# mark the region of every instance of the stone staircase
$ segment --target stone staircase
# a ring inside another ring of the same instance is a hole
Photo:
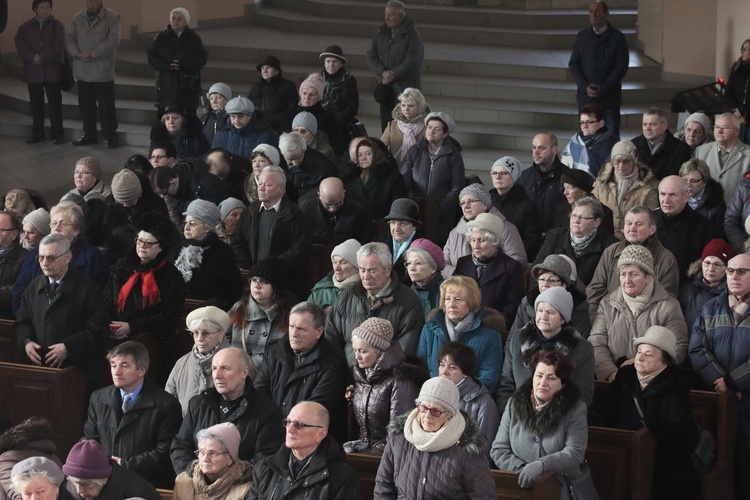
[[[576,31],[587,25],[586,9],[527,10],[480,7],[460,7],[419,4],[408,6],[408,13],[415,21],[426,45],[422,90],[433,110],[444,110],[457,121],[456,139],[461,142],[468,173],[478,173],[488,183],[487,169],[496,158],[510,153],[529,166],[531,138],[542,129],[557,132],[562,148],[577,128],[578,117],[574,94],[575,86],[566,67]],[[299,84],[308,74],[323,68],[317,56],[330,43],[342,46],[349,68],[357,78],[360,92],[360,117],[371,135],[379,135],[378,106],[371,95],[377,80],[368,69],[365,56],[373,34],[382,22],[384,3],[353,0],[274,0],[271,6],[263,7],[222,28],[198,29],[209,52],[209,62],[202,74],[205,89],[217,80],[228,83],[235,94],[246,94],[259,75],[254,66],[270,53],[280,58],[285,76]],[[126,48],[118,49],[116,91],[121,144],[147,147],[149,129],[156,117],[153,105],[153,70],[148,66],[145,52],[154,34],[141,34]],[[631,7],[611,11],[610,22],[627,34],[631,48],[630,68],[624,84],[623,138],[640,134],[641,111],[649,105],[667,106],[669,100],[683,85],[660,81],[660,67],[634,49],[636,11]],[[20,81],[21,63],[10,55],[4,59],[4,69],[0,78],[0,134],[30,136],[27,87]],[[66,138],[72,139],[81,130],[75,93],[63,93]]]

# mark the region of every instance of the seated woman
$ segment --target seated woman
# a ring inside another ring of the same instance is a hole
[[[67,491],[64,485],[65,475],[60,468],[59,461],[56,457],[49,458],[45,457],[33,456],[19,462],[14,466],[11,472],[12,487],[11,494],[8,498],[39,499],[47,500],[62,499],[74,499],[73,495]]]
[[[239,237],[241,230],[241,217],[244,210],[245,206],[240,200],[231,197],[222,201],[219,205],[219,209],[221,213],[221,220],[219,224],[216,228],[216,232],[220,240],[231,246]]]
[[[66,199],[67,195],[75,194],[84,197],[90,193],[99,193],[106,197],[111,196],[111,188],[102,180],[102,170],[100,161],[96,157],[90,156],[86,156],[77,160],[74,169],[74,175],[73,179],[75,187],[62,197],[61,201]]]
[[[328,137],[326,133],[318,130],[317,121],[314,115],[308,112],[302,112],[295,116],[292,125],[292,130],[300,134],[305,140],[309,149],[313,149],[325,155],[331,162],[336,162],[336,156],[331,146],[330,146]]]
[[[724,222],[727,206],[724,200],[724,191],[722,185],[717,181],[711,178],[711,174],[708,166],[705,161],[693,158],[683,163],[678,174],[685,179],[687,183],[689,199],[688,204],[693,210],[705,216],[710,221],[716,236],[724,237]]]
[[[523,274],[523,267],[520,263],[506,255],[503,250],[501,235],[504,233],[504,222],[496,216],[489,213],[482,213],[467,224],[466,238],[471,248],[471,254],[458,259],[454,275],[463,275],[474,279],[478,284],[481,291],[481,302],[483,306],[495,308],[500,312],[505,322],[500,331],[505,330],[508,325],[512,325],[518,308],[524,295]]]
[[[643,336],[634,341],[636,352],[633,364],[621,367],[609,389],[606,398],[595,405],[607,426],[623,429],[636,430],[646,426],[656,438],[651,499],[694,499],[700,490],[700,477],[693,467],[689,451],[695,448],[699,438],[690,403],[690,385],[675,362],[676,352],[676,337],[669,329],[657,325],[649,327]]]
[[[495,390],[502,366],[503,352],[502,340],[500,334],[502,321],[498,312],[481,306],[481,293],[475,281],[464,276],[454,276],[444,281],[440,287],[440,307],[423,327],[418,345],[417,356],[425,360],[432,376],[439,376],[438,354],[443,345],[451,341],[455,341],[473,348],[478,355],[477,370],[477,377],[491,393]]]
[[[584,459],[588,436],[586,404],[581,400],[581,393],[572,378],[574,367],[572,362],[561,352],[544,350],[536,353],[531,359],[531,376],[514,392],[505,409],[490,455],[499,469],[519,473],[519,485],[523,488],[530,488],[538,477],[546,470],[554,473],[562,485],[560,498],[568,498],[568,488],[574,484],[582,500],[597,498],[591,477]]]
[[[374,497],[378,499],[414,498],[428,498],[432,500],[452,500],[469,498],[487,500],[496,498],[495,488],[487,458],[486,441],[477,424],[459,409],[460,396],[455,384],[445,377],[436,377],[424,382],[416,401],[417,407],[410,412],[394,419],[389,426],[388,440],[377,472]],[[585,413],[582,421],[585,427]]]
[[[408,150],[425,136],[425,130],[424,118],[429,112],[429,107],[423,95],[419,89],[408,87],[398,96],[399,103],[394,108],[392,114],[393,119],[387,125],[381,137],[381,141],[385,144],[389,152],[396,160],[398,167],[400,167],[407,154]]]
[[[500,420],[495,401],[482,383],[476,378],[477,368],[477,358],[474,349],[458,342],[449,342],[442,346],[438,355],[438,363],[440,375],[449,379],[457,386],[460,394],[460,410],[466,413],[478,424],[481,431],[489,443],[493,442],[497,432]]]
[[[189,399],[214,386],[211,364],[214,355],[220,350],[230,346],[229,338],[225,335],[229,325],[229,315],[215,306],[207,306],[191,311],[186,318],[186,326],[192,335],[194,342],[192,350],[177,360],[166,382],[165,391],[174,396],[179,400],[182,410],[183,418],[187,412]]]
[[[404,255],[404,265],[412,283],[411,287],[419,297],[422,303],[426,318],[433,309],[439,306],[440,286],[443,281],[441,272],[445,265],[442,249],[427,239],[420,238],[413,241]]]
[[[300,113],[305,111],[310,113],[317,119],[318,130],[322,130],[330,138],[334,132],[335,128],[334,116],[325,108],[324,109],[322,100],[324,96],[326,84],[324,78],[318,73],[312,73],[299,86],[298,94],[299,98],[298,103],[287,110],[281,120],[281,128],[283,132],[291,132],[293,119]]]
[[[258,195],[257,186],[259,177],[262,170],[265,166],[275,165],[279,166],[281,157],[278,149],[274,146],[267,144],[260,144],[254,148],[251,156],[252,166],[252,175],[248,175],[245,179],[244,186],[244,201],[248,204],[258,201]]]
[[[398,275],[402,283],[407,286],[411,286],[412,282],[405,266],[405,255],[413,240],[417,238],[417,233],[422,225],[419,212],[419,208],[416,202],[407,198],[395,200],[392,204],[389,214],[384,218],[389,224],[390,236],[385,238],[384,242],[388,247],[392,255],[392,268]]]
[[[165,140],[171,142],[176,149],[177,159],[198,157],[207,152],[211,147],[203,132],[203,127],[199,118],[194,115],[188,115],[182,107],[171,105],[166,107],[158,122],[152,126],[150,134],[151,145],[149,152],[149,157],[155,145]]]
[[[354,124],[359,107],[359,94],[356,79],[345,66],[348,62],[343,56],[343,49],[337,45],[330,45],[318,57],[324,64],[324,69],[320,72],[325,81],[325,88],[322,98],[322,105],[333,117],[334,128],[330,137],[332,146],[338,154],[342,154],[347,146],[349,139],[349,127]]]
[[[691,330],[703,306],[706,302],[727,290],[726,268],[729,260],[735,256],[733,248],[725,240],[714,238],[704,247],[701,260],[693,263],[688,270],[688,275],[692,277],[691,281],[683,285],[680,290],[679,300],[688,329]]]
[[[388,425],[391,420],[411,409],[418,394],[420,385],[427,377],[420,368],[406,363],[405,357],[399,342],[393,342],[393,327],[389,321],[378,317],[370,317],[352,331],[352,345],[355,355],[355,364],[353,370],[354,385],[347,388],[347,398],[351,402],[353,414],[359,431],[356,439],[343,444],[344,450],[349,453],[354,452],[381,456],[386,443]]]
[[[199,199],[192,201],[184,213],[185,219],[183,234],[185,238],[180,252],[175,262],[175,266],[182,273],[187,289],[186,298],[203,300],[218,299],[220,308],[227,309],[242,295],[244,289],[241,276],[233,250],[218,238],[215,229],[221,219],[221,214],[217,206],[207,201]]]
[[[679,364],[684,360],[687,352],[688,340],[687,326],[677,300],[668,294],[661,284],[654,277],[653,257],[647,248],[639,245],[628,245],[623,251],[616,266],[620,277],[620,287],[606,296],[599,304],[588,341],[593,345],[596,363],[596,378],[600,380],[613,381],[620,368],[633,363],[635,352],[634,340],[643,336],[648,328],[653,325],[659,325],[665,327],[675,334],[677,341],[675,361]]]
[[[225,149],[234,156],[250,157],[255,148],[261,144],[267,144],[274,145],[278,144],[278,136],[271,127],[270,122],[260,110],[256,111],[253,104],[248,98],[241,96],[236,96],[227,103],[225,109],[226,115],[218,126],[212,142],[212,149],[221,148]]]
[[[570,322],[573,306],[573,300],[571,294],[561,286],[548,288],[537,296],[534,303],[535,316],[519,330],[512,330],[508,338],[502,370],[495,397],[498,407],[501,412],[506,408],[506,404],[513,393],[534,371],[530,370],[532,357],[539,351],[554,350],[561,352],[569,359],[575,369],[573,376],[576,385],[582,394],[583,401],[587,406],[592,403],[594,392],[594,352],[591,344],[584,339]]]
[[[198,459],[192,462],[185,471],[177,476],[173,493],[173,498],[177,500],[191,500],[201,498],[209,498],[213,500],[230,500],[243,499],[251,487],[252,479],[253,465],[238,458],[239,446],[241,438],[240,433],[236,426],[230,422],[225,422],[197,431],[196,438],[198,448],[195,453]]]
[[[209,104],[210,109],[206,113],[201,116],[201,122],[203,126],[203,132],[208,142],[212,143],[219,124],[224,122],[226,115],[225,107],[228,101],[232,99],[232,92],[230,86],[222,82],[217,82],[212,85],[206,94]]]
[[[48,212],[43,208],[38,208],[25,216],[22,221],[22,234],[20,238],[23,248],[30,250],[36,248],[43,237],[50,233],[50,217]]]
[[[33,457],[37,460],[48,459],[58,464],[59,460],[56,456],[56,446],[55,442],[58,437],[50,422],[46,418],[38,417],[31,417],[5,431],[0,437],[0,489],[0,497],[10,499],[22,498],[21,492],[14,489],[12,482],[12,471],[16,464]]]
[[[713,130],[710,117],[701,112],[696,112],[688,116],[684,123],[684,126],[674,134],[674,137],[686,143],[691,149],[694,155],[697,147],[714,141]]]
[[[307,302],[311,302],[321,307],[327,315],[330,311],[332,306],[341,292],[361,282],[356,255],[357,251],[362,245],[357,239],[349,239],[334,247],[330,255],[331,259],[332,270],[313,286]]]

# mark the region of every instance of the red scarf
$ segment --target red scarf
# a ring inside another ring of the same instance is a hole
[[[161,263],[154,267],[150,267],[147,271],[140,271],[136,270],[122,287],[119,293],[117,303],[117,309],[118,313],[123,313],[127,299],[138,280],[141,279],[141,287],[143,298],[143,302],[142,306],[144,309],[153,305],[158,304],[161,300],[160,291],[157,283],[154,277],[154,271],[162,268],[166,263],[166,257]]]

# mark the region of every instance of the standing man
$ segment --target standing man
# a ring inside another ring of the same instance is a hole
[[[421,68],[424,57],[424,49],[421,37],[415,26],[413,20],[407,17],[403,1],[391,0],[386,3],[385,14],[385,22],[374,36],[371,46],[367,53],[368,65],[375,75],[381,79],[380,83],[375,89],[375,100],[380,103],[381,126],[384,131],[391,118],[391,114],[396,104],[398,95],[409,87],[421,89]]]
[[[695,149],[695,158],[705,161],[709,168],[712,179],[718,181],[724,189],[724,201],[729,204],[743,176],[750,168],[750,145],[744,143],[739,140],[740,120],[731,113],[725,113],[716,118],[714,129],[715,143],[703,144]]]
[[[103,0],[85,0],[86,8],[75,15],[67,34],[67,51],[73,59],[73,69],[78,85],[78,100],[84,132],[81,138],[72,143],[76,146],[94,144],[98,142],[96,126],[98,112],[102,132],[110,149],[118,148],[116,132],[118,127],[115,104],[114,87],[116,49],[120,42],[121,30],[119,15],[114,11],[103,6]]]
[[[608,22],[609,11],[606,2],[596,1],[589,4],[589,19],[591,27],[578,32],[569,62],[569,68],[577,85],[577,100],[579,108],[591,103],[599,103],[605,108],[605,123],[618,139],[620,127],[620,108],[622,101],[622,81],[627,73],[629,62],[629,53],[625,36]]]
[[[668,176],[679,175],[679,170],[683,163],[691,158],[692,151],[686,143],[675,138],[668,128],[668,117],[665,110],[651,106],[644,111],[642,123],[642,134],[631,140],[638,150],[638,160],[647,165],[657,179],[661,180]]]

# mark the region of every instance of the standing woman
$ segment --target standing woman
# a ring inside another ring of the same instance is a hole
[[[53,142],[56,146],[63,143],[62,99],[60,83],[61,79],[61,58],[65,56],[66,39],[64,25],[52,16],[52,0],[32,0],[32,8],[36,16],[20,26],[15,39],[16,49],[24,61],[23,78],[28,87],[33,124],[31,138],[27,140],[28,145],[45,140],[44,123],[44,93],[46,92],[49,108],[49,116]]]
[[[343,154],[348,144],[349,138],[348,130],[355,120],[359,105],[359,95],[356,79],[345,66],[347,61],[343,56],[342,48],[337,45],[330,45],[319,56],[320,60],[324,62],[324,70],[320,72],[325,81],[325,87],[321,105],[333,116],[334,128],[329,135],[330,143],[337,155]]]
[[[747,144],[750,140],[750,129],[747,122],[750,120],[750,39],[746,39],[741,46],[741,54],[739,59],[733,65],[727,83],[724,95],[724,99],[734,115],[740,120],[741,125],[740,140]]]
[[[169,104],[176,105],[185,109],[186,114],[195,115],[199,102],[201,91],[201,70],[206,64],[208,55],[199,36],[188,25],[191,18],[186,8],[179,7],[171,10],[169,19],[170,23],[164,31],[157,34],[148,50],[148,62],[157,71],[156,80],[156,106],[159,113],[163,112]]]
[[[380,138],[396,161],[398,166],[400,167],[409,149],[425,136],[424,118],[429,111],[429,107],[423,95],[419,89],[408,87],[398,96],[399,102],[393,110],[392,115],[393,119],[388,123]]]

